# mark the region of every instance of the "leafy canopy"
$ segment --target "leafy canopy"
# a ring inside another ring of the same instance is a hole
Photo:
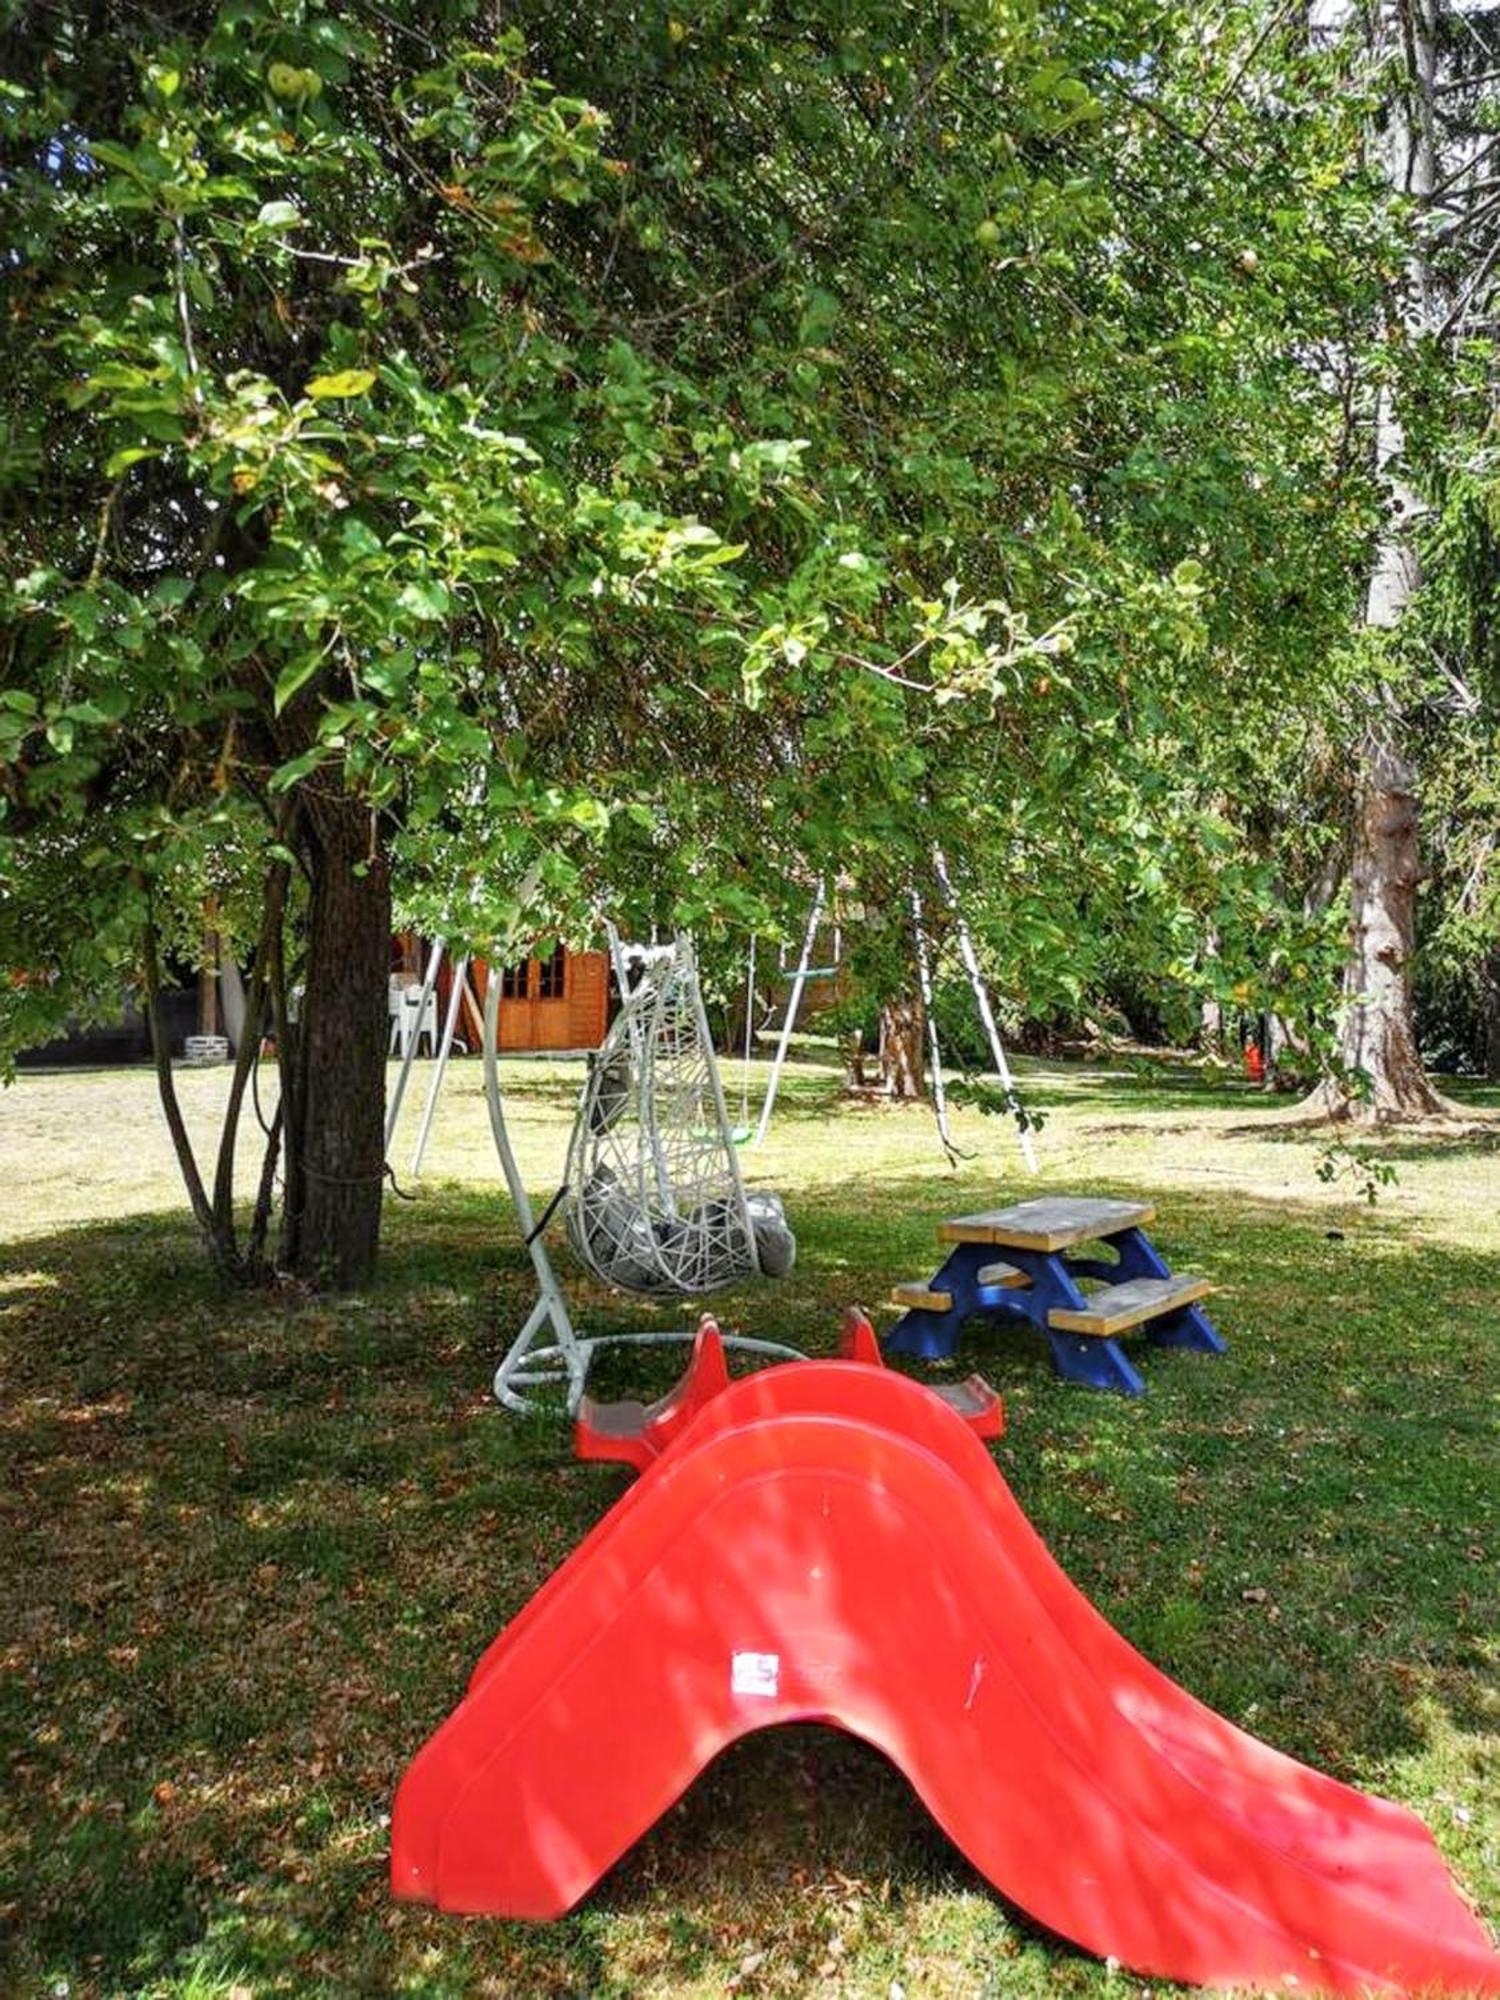
[[[508,935],[525,882],[539,923],[577,924],[599,895],[629,918],[772,925],[831,867],[879,896],[941,840],[1039,1003],[1075,992],[1112,927],[1133,926],[1149,959],[1182,968],[1211,923],[1227,956],[1267,919],[1269,874],[1242,847],[1230,803],[1257,782],[1256,731],[1314,703],[1369,509],[1332,380],[1371,312],[1382,219],[1359,162],[1358,117],[1286,28],[1271,33],[1276,93],[1243,82],[1262,11],[1116,4],[1092,14],[1028,3],[665,7],[489,10],[460,0],[231,0],[191,8],[12,6],[5,37],[6,308],[0,961],[29,976],[6,994],[0,1041],[25,1045],[59,1009],[107,1003],[133,965],[148,904],[190,952],[210,893],[226,930],[252,933],[266,870],[320,796],[357,799],[416,917],[480,945]]]

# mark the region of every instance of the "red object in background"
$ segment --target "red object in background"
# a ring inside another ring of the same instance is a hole
[[[1263,1082],[1265,1075],[1265,1059],[1258,1043],[1252,1042],[1245,1047],[1244,1060],[1246,1074],[1250,1081],[1257,1083]]]
[[[708,1401],[483,1655],[461,1704],[416,1756],[395,1799],[392,1890],[452,1910],[540,1920],[567,1912],[731,1741],[771,1723],[820,1720],[865,1738],[893,1759],[946,1832],[995,1886],[1055,1932],[1147,1975],[1190,1981],[1360,1993],[1404,1988],[1500,1994],[1500,1961],[1454,1888],[1426,1828],[1409,1811],[1343,1786],[1240,1732],[1157,1672],[1096,1613],[1053,1561],[986,1451],[948,1404],[918,1383],[885,1369],[847,1360],[776,1366],[731,1384]]]

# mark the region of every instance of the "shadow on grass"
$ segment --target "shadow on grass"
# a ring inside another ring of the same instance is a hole
[[[1340,1125],[1324,1119],[1287,1117],[1282,1120],[1220,1128],[1220,1136],[1229,1140],[1250,1139],[1300,1148],[1342,1146],[1357,1160],[1397,1165],[1486,1159],[1500,1152],[1500,1116],[1476,1107],[1476,1122],[1455,1129],[1453,1124],[1411,1128],[1396,1126],[1380,1128]]]
[[[337,1992],[628,1992],[669,1977],[721,1983],[758,1950],[757,1990],[801,1992],[816,1973],[837,1904],[872,1981],[911,1967],[911,1937],[930,1916],[933,1965],[988,1951],[1037,1952],[1036,1991],[1060,1966],[984,1895],[884,1760],[826,1732],[789,1732],[739,1745],[615,1872],[583,1911],[549,1930],[458,1923],[388,1902],[383,1817],[404,1762],[456,1700],[477,1654],[624,1489],[621,1473],[573,1464],[561,1420],[502,1418],[484,1396],[495,1361],[531,1301],[530,1268],[495,1198],[445,1187],[394,1213],[382,1281],[363,1299],[280,1298],[215,1290],[177,1217],[92,1227],[10,1247],[0,1255],[7,1580],[0,1608],[0,1724],[10,1765],[3,1920],[12,1991],[66,1977],[78,1992],[213,1989],[214,1980]],[[980,1367],[1006,1396],[1010,1427],[998,1457],[1027,1512],[1076,1582],[1139,1647],[1219,1711],[1340,1776],[1370,1785],[1476,1787],[1473,1741],[1492,1724],[1485,1653],[1497,1624],[1493,1408],[1500,1301],[1493,1258],[1428,1247],[1380,1210],[1330,1242],[1323,1207],[1187,1191],[1158,1198],[1157,1236],[1173,1263],[1214,1276],[1226,1358],[1145,1350],[1149,1397],[1132,1403],[1060,1384],[1033,1335],[971,1328],[953,1368]],[[719,1295],[722,1322],[828,1353],[844,1303],[880,1304],[892,1281],[935,1267],[939,1191],[928,1173],[804,1194],[792,1203],[803,1259],[791,1280]],[[681,1325],[698,1310],[629,1301],[585,1283],[561,1260],[589,1330]],[[600,1368],[600,1391],[665,1387],[682,1355],[630,1352]],[[1103,1993],[1103,1969],[1067,1959],[1066,1982]]]

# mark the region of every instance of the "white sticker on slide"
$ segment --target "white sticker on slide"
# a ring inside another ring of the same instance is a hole
[[[734,1652],[731,1657],[731,1689],[732,1693],[773,1697],[777,1695],[779,1687],[780,1655],[773,1653],[751,1652]]]

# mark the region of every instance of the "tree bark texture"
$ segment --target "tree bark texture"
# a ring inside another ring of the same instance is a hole
[[[889,999],[882,1005],[880,1023],[880,1063],[883,1083],[893,1098],[908,1101],[924,1099],[926,1092],[924,1064],[925,1011],[920,996],[913,991]]]
[[[388,857],[372,832],[371,813],[351,800],[308,802],[304,851],[311,880],[305,986],[296,1040],[296,1087],[289,1113],[298,1129],[288,1133],[287,1227],[283,1245],[284,1260],[295,1273],[341,1289],[367,1282],[376,1264],[384,1178],[384,1120],[391,901]]]
[[[1441,1114],[1446,1106],[1424,1074],[1415,1039],[1411,964],[1415,938],[1417,889],[1420,873],[1416,779],[1409,761],[1387,737],[1373,731],[1363,747],[1361,785],[1351,865],[1349,945],[1339,1046],[1340,1062],[1368,1078],[1369,1096],[1351,1098],[1335,1087],[1334,1113],[1382,1122]]]

